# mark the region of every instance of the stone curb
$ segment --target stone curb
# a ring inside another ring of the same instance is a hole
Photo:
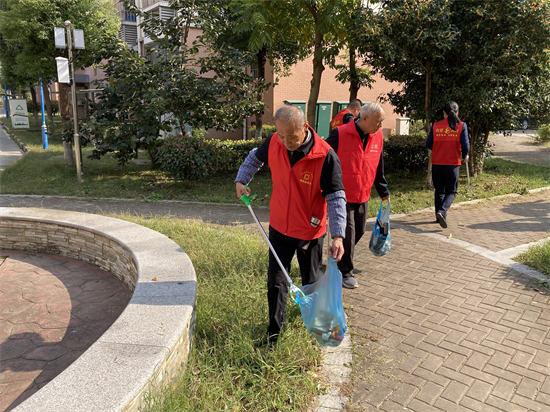
[[[82,237],[82,243],[86,244],[92,235],[101,236],[127,250],[133,259],[136,269],[133,296],[121,315],[102,336],[71,365],[35,394],[13,410],[17,412],[67,412],[86,411],[132,412],[140,410],[147,400],[148,394],[162,386],[166,380],[173,379],[187,359],[190,349],[196,310],[196,278],[194,268],[187,254],[174,242],[158,232],[126,221],[92,214],[44,209],[0,207],[0,225],[5,226],[28,223],[57,225]],[[14,242],[22,246],[19,250],[35,251],[41,247],[32,228],[22,230]],[[3,230],[0,239],[0,247],[11,242]],[[46,239],[46,246],[51,246],[52,240]]]
[[[7,136],[17,144],[24,153],[25,153],[29,152],[29,148],[17,138],[14,134],[10,133],[9,129],[5,126],[3,122],[0,121],[0,123]]]

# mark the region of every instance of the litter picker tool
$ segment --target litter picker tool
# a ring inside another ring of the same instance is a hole
[[[467,173],[467,177],[469,189],[473,197],[475,197],[475,195],[472,190],[470,182],[469,167],[468,162],[465,163]]]
[[[279,265],[288,282],[289,282],[291,295],[296,296],[292,299],[297,303],[296,300],[300,294],[305,298],[305,294],[297,287],[293,283],[290,277],[279,258],[272,245],[267,235],[255,213],[251,205],[251,201],[258,195],[253,195],[247,196],[244,192],[240,199],[246,204],[255,221],[259,227],[262,234],[267,242],[272,253]]]
[[[284,274],[290,286],[290,291],[294,302],[299,306],[304,324],[309,333],[323,346],[338,346],[343,342],[347,326],[342,300],[342,276],[338,270],[336,260],[329,257],[326,271],[324,276],[316,282],[299,288],[294,285],[282,263],[278,257],[269,239],[251,206],[251,200],[258,195],[247,196],[244,192],[241,199],[247,206],[268,244],[270,249]]]

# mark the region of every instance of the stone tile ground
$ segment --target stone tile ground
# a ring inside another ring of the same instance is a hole
[[[469,242],[496,252],[548,237],[550,233],[550,191],[546,190],[528,196],[510,197],[490,200],[481,205],[466,205],[449,210],[447,219],[449,227],[445,229],[441,228],[435,221],[435,213],[428,212],[419,214],[413,214],[394,221],[429,233],[435,233]]]
[[[356,266],[363,271],[356,276],[361,286],[355,290],[344,290],[344,301],[351,306],[348,312],[354,345],[351,404],[347,408],[352,411],[505,411],[550,411],[550,298],[547,288],[541,288],[535,280],[451,243],[425,236],[417,229],[427,232],[442,232],[438,225],[431,224],[432,213],[398,219],[401,223],[414,225],[417,233],[396,229],[392,230],[392,249],[388,255],[378,259],[369,252],[367,242],[359,243]],[[547,191],[537,195],[453,209],[449,212],[452,222],[444,234],[498,251],[548,236],[549,204]],[[521,232],[522,223],[527,229]]]
[[[9,411],[44,386],[67,367],[104,333],[125,308],[131,296],[127,288],[112,275],[92,265],[64,257],[42,254],[33,254],[17,251],[0,250],[0,256],[4,257],[0,269],[0,411]]]

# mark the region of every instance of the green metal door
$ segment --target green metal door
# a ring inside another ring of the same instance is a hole
[[[314,128],[318,135],[324,139],[328,138],[330,130],[331,113],[331,109],[332,103],[327,101],[318,101],[316,107],[316,111],[315,124]]]
[[[306,112],[306,101],[298,100],[286,100],[282,103],[289,105],[297,106],[298,107],[302,110],[304,114],[308,114]]]
[[[349,102],[347,101],[335,101],[333,102],[332,111],[332,118],[334,118],[337,114],[339,111],[344,109],[348,106]]]

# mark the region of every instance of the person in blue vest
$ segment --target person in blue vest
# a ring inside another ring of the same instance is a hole
[[[326,141],[337,154],[341,161],[343,178],[346,196],[346,232],[344,240],[344,254],[338,265],[343,277],[342,286],[351,289],[359,287],[354,275],[354,266],[353,262],[355,246],[362,237],[365,231],[368,209],[368,203],[373,184],[382,200],[389,200],[390,195],[384,173],[383,152],[383,135],[381,127],[385,117],[384,112],[380,104],[371,102],[361,108],[359,115],[355,120],[333,130]]]
[[[260,147],[251,151],[239,169],[235,182],[238,199],[244,193],[249,197],[250,189],[246,187],[263,164],[267,163],[270,169],[273,187],[270,203],[269,234],[270,241],[285,269],[289,272],[292,259],[296,253],[303,285],[314,283],[320,278],[320,268],[322,261],[323,241],[326,231],[326,216],[328,211],[332,242],[328,250],[328,255],[339,261],[343,253],[343,239],[345,232],[345,196],[340,162],[336,154],[324,140],[309,126],[301,109],[295,106],[285,105],[277,110],[274,117],[276,133],[266,139]],[[268,273],[268,291],[269,323],[267,334],[269,344],[275,344],[286,321],[286,312],[288,289],[288,282],[270,250]]]
[[[444,119],[433,124],[426,142],[426,146],[432,150],[431,158],[432,168],[432,177],[434,188],[434,203],[437,223],[443,228],[447,228],[447,213],[453,202],[457,193],[460,164],[468,161],[469,143],[467,127],[466,123],[460,121],[458,115],[459,107],[456,102],[451,101],[445,104],[443,111]]]

